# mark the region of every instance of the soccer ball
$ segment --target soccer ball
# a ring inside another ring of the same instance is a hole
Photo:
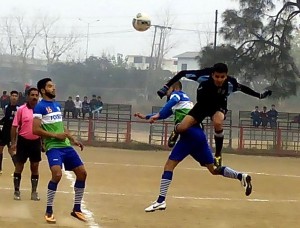
[[[147,30],[149,29],[151,25],[151,21],[148,15],[147,15],[143,13],[138,13],[134,19],[133,17],[132,23],[133,27],[138,31],[142,32]]]

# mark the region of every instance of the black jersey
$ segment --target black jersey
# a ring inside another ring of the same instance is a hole
[[[10,132],[12,125],[14,117],[18,108],[18,106],[16,105],[7,104],[5,108],[5,114],[3,118],[2,117],[1,122],[3,125],[2,131],[5,132]]]
[[[169,87],[174,83],[184,77],[191,80],[197,81],[199,84],[197,91],[197,102],[210,106],[215,105],[225,107],[227,107],[227,98],[232,92],[240,91],[247,94],[255,97],[260,98],[260,94],[254,91],[248,87],[241,84],[237,82],[236,78],[228,76],[221,87],[216,86],[212,77],[213,71],[214,73],[214,68],[206,68],[198,70],[191,70],[181,71],[170,80],[166,85]]]

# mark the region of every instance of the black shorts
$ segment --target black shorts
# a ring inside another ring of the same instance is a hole
[[[218,111],[222,112],[225,116],[224,119],[226,118],[227,108],[227,107],[216,106],[212,106],[201,104],[197,102],[194,106],[189,112],[188,115],[189,115],[196,119],[197,122],[200,123],[207,117],[208,117],[212,118],[214,114]]]
[[[40,162],[41,160],[41,140],[39,139],[33,140],[29,140],[19,135],[18,136],[16,150],[16,161],[24,164],[27,160],[29,157],[30,162]]]
[[[5,146],[10,147],[11,145],[11,138],[10,131],[4,130],[5,131],[1,131],[0,136],[0,146]]]

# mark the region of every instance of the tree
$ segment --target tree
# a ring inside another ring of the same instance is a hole
[[[67,51],[71,50],[75,46],[78,41],[78,36],[76,36],[72,31],[70,34],[62,36],[58,36],[57,34],[50,33],[55,29],[54,25],[58,20],[58,18],[53,19],[49,19],[45,18],[42,25],[42,34],[44,42],[45,47],[44,45],[43,53],[48,61],[48,65],[58,61],[61,55],[65,54]]]
[[[265,85],[273,90],[274,97],[287,97],[296,94],[299,83],[300,73],[291,54],[291,44],[296,27],[296,25],[293,19],[299,12],[299,1],[293,2],[282,1],[282,7],[276,14],[275,9],[275,5],[273,0],[239,0],[240,6],[240,10],[227,10],[222,14],[224,26],[220,30],[221,35],[223,35],[226,43],[235,44],[232,45],[235,50],[231,58],[232,64],[239,68],[241,78],[247,81],[266,80]],[[274,15],[269,16],[270,12]]]

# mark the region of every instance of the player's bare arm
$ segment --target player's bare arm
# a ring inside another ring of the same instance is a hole
[[[64,129],[64,130],[67,135],[67,137],[70,141],[71,143],[75,145],[80,147],[81,151],[83,150],[84,146],[81,142],[74,138],[70,132],[65,126]]]
[[[54,133],[46,131],[41,127],[41,119],[35,117],[33,120],[33,134],[37,135],[41,137],[50,138],[55,138],[61,140],[65,140],[67,137],[67,133],[63,132],[64,133]]]
[[[11,148],[14,152],[16,149],[17,134],[17,128],[16,126],[12,126],[11,131]]]

